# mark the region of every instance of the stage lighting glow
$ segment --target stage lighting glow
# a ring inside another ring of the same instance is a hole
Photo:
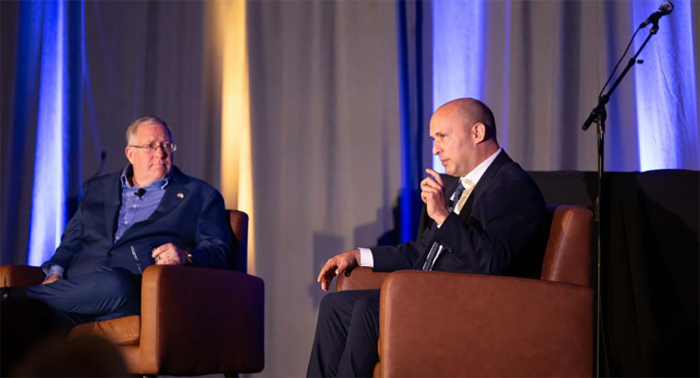
[[[248,273],[255,274],[255,236],[253,202],[252,161],[250,119],[248,59],[246,27],[246,4],[244,0],[218,0],[213,7],[211,16],[216,18],[216,44],[221,50],[222,61],[221,65],[222,87],[221,99],[222,103],[221,126],[221,188],[227,207],[245,211],[249,216],[248,257]]]
[[[433,46],[433,98],[434,110],[448,101],[462,97],[482,98],[484,85],[483,78],[485,53],[484,49],[485,33],[485,0],[464,1],[458,0],[435,0],[433,4],[433,36],[432,40]],[[440,162],[438,156],[433,156],[433,168],[439,172],[444,172],[444,168]]]
[[[700,169],[700,145],[698,119],[697,62],[694,53],[693,28],[692,5],[690,1],[674,0],[674,13],[659,19],[660,30],[649,42],[639,57],[644,63],[636,66],[634,74],[637,118],[640,170],[644,171],[660,169]],[[643,20],[658,7],[658,0],[643,0],[632,2],[633,20]],[[651,26],[647,26],[635,41],[635,49],[639,50]]]
[[[42,40],[36,146],[33,190],[32,195],[31,222],[28,259],[28,264],[38,266],[51,257],[59,243],[66,221],[66,186],[67,182],[64,151],[66,147],[68,106],[67,99],[66,19],[65,1],[53,1],[51,2],[36,2],[29,5],[34,20],[41,20]]]

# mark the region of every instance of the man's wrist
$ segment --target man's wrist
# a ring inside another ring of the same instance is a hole
[[[60,277],[58,278],[63,278],[63,274],[65,270],[61,266],[53,264],[47,267],[44,271],[46,278],[47,278],[53,275],[57,275]]]
[[[351,251],[357,265],[360,265],[361,261],[361,254],[359,249],[357,248]]]
[[[433,219],[439,227],[443,224],[448,217],[449,216],[449,212],[447,210],[446,212],[438,214]]]

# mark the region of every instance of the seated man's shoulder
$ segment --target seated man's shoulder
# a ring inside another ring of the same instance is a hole
[[[85,189],[103,185],[108,184],[118,183],[122,172],[118,171],[90,178],[83,184]]]
[[[519,182],[537,187],[534,181],[531,177],[518,163],[512,161],[503,165],[502,169],[500,170],[503,174],[503,178],[510,181]]]
[[[220,192],[217,189],[207,182],[201,179],[186,174],[176,168],[175,175],[178,175],[184,186],[191,190],[195,190],[200,192],[206,196],[212,195],[216,195],[221,196]]]
[[[522,169],[520,165],[514,162],[509,162],[503,166],[501,170],[500,179],[493,183],[496,188],[495,190],[500,190],[526,197],[530,200],[535,200],[544,207],[545,200],[537,184],[531,176],[526,171]]]

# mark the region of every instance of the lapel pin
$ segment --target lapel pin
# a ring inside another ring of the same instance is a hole
[[[180,193],[177,194],[177,197],[181,199],[185,198],[184,197],[184,194],[180,192]]]

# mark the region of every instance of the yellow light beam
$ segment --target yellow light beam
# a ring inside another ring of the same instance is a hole
[[[253,205],[250,118],[248,59],[246,32],[246,0],[217,0],[214,4],[213,9],[216,20],[217,42],[220,47],[222,62],[221,66],[222,88],[221,99],[222,103],[221,126],[221,181],[222,194],[228,207],[244,211],[250,216],[248,242],[248,273],[255,274],[255,235]]]

